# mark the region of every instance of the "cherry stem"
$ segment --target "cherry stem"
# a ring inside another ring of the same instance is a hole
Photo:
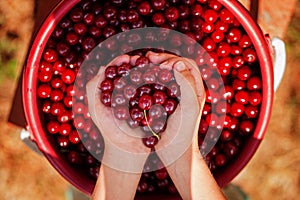
[[[152,128],[151,128],[147,118],[146,111],[147,110],[144,110],[144,114],[146,122],[147,125],[153,135],[154,135],[159,141],[160,137],[157,133],[154,132]]]

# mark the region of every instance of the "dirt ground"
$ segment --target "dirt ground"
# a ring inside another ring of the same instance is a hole
[[[48,163],[45,158],[36,154],[26,147],[19,139],[19,133],[21,129],[11,124],[7,123],[7,120],[18,77],[21,71],[30,40],[33,24],[33,0],[0,0],[0,50],[1,54],[0,65],[0,125],[1,129],[0,152],[0,195],[2,200],[25,200],[38,199],[61,200],[66,199],[65,192],[70,186]],[[291,24],[288,29],[280,32],[272,27],[269,30],[264,18],[268,16],[263,16],[259,19],[263,25],[270,33],[274,33],[283,37],[287,45],[288,60],[286,73],[278,90],[275,96],[272,116],[269,127],[264,140],[254,157],[242,172],[233,182],[238,185],[249,195],[252,200],[270,199],[279,200],[294,200],[299,199],[300,187],[300,103],[299,83],[300,79],[300,1],[298,1]],[[249,1],[245,0],[247,4]]]

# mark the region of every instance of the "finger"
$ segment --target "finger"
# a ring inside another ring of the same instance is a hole
[[[161,69],[165,69],[172,70],[176,62],[181,61],[183,61],[183,58],[181,57],[173,57],[161,63],[160,66]]]
[[[136,55],[135,56],[131,56],[130,59],[130,63],[133,67],[135,65],[136,61],[140,56]]]
[[[171,54],[165,53],[157,53],[150,51],[146,53],[146,57],[148,57],[148,59],[149,59],[151,63],[155,64],[159,64],[171,58],[176,57],[178,56],[176,56]]]
[[[114,65],[119,66],[124,63],[129,63],[130,61],[130,56],[126,54],[122,54],[124,55],[121,55],[115,58],[109,63],[108,62],[107,66]]]
[[[98,75],[103,75],[105,71],[105,69],[108,67],[104,66],[101,66],[99,69],[99,70],[97,74]]]
[[[195,61],[184,57],[186,65],[188,68],[193,77],[194,77],[196,89],[196,93],[199,99],[199,100],[203,101],[204,98],[205,100],[205,91],[202,78],[198,66]]]
[[[177,83],[179,84],[181,92],[181,101],[182,107],[184,107],[188,105],[194,105],[195,103],[199,105],[200,107],[201,103],[202,102],[198,102],[198,99],[196,91],[196,83],[195,78],[191,73],[189,69],[185,64],[183,61],[179,61],[175,63],[174,68],[174,75]]]
[[[96,105],[97,105],[101,104],[100,99],[100,91],[98,88],[99,83],[100,75],[97,75],[87,83],[86,87],[86,91],[88,103],[88,109],[91,116],[94,122],[98,121],[96,119]]]

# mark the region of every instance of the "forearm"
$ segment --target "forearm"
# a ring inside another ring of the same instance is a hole
[[[104,200],[127,199],[129,200],[134,198],[144,165],[149,154],[143,154],[137,158],[130,156],[126,154],[120,155],[115,149],[113,152],[111,146],[106,146],[103,157],[98,179],[91,199],[94,200]],[[120,162],[124,161],[124,165],[120,166],[121,164],[115,160],[119,160]],[[129,161],[126,164],[125,160]],[[117,158],[115,154],[118,154]],[[111,158],[116,158],[112,160]]]
[[[180,158],[171,165],[167,166],[167,170],[170,176],[178,190],[183,199],[190,199],[205,200],[209,199],[220,200],[226,199],[211,173],[204,160],[200,154],[199,150],[191,146]]]
[[[102,165],[100,169],[99,177],[95,187],[94,192],[91,199],[94,200],[104,200],[127,199],[134,199],[134,198],[136,191],[141,175],[136,173],[121,172],[117,170],[111,168],[105,165]]]

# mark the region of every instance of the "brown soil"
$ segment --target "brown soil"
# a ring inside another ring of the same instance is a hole
[[[276,28],[269,26],[265,18],[269,9],[261,10],[260,22],[264,29],[273,35],[284,36],[287,43],[288,58],[287,69],[281,85],[276,93],[274,103],[273,111],[269,127],[264,140],[255,156],[243,171],[233,182],[243,188],[248,194],[252,200],[269,199],[288,200],[297,200],[300,193],[300,134],[298,130],[300,130],[300,96],[298,92],[299,88],[300,74],[300,28],[299,24],[300,16],[300,3],[298,0],[297,8],[287,34],[285,26],[278,25]],[[65,199],[65,192],[69,185],[48,163],[45,158],[36,154],[26,147],[19,139],[19,133],[21,129],[11,124],[7,124],[7,120],[18,75],[10,77],[5,77],[0,80],[0,125],[1,129],[0,152],[0,191],[1,199],[8,200],[19,199],[17,200],[47,199],[54,200]],[[0,41],[4,40],[8,42],[10,46],[15,47],[16,51],[10,55],[17,63],[17,69],[14,70],[14,74],[20,74],[30,39],[33,25],[33,0],[0,0]],[[278,9],[278,15],[288,17],[288,14],[282,14],[283,9]],[[248,6],[248,0],[242,1]],[[286,25],[289,20],[285,20]]]

